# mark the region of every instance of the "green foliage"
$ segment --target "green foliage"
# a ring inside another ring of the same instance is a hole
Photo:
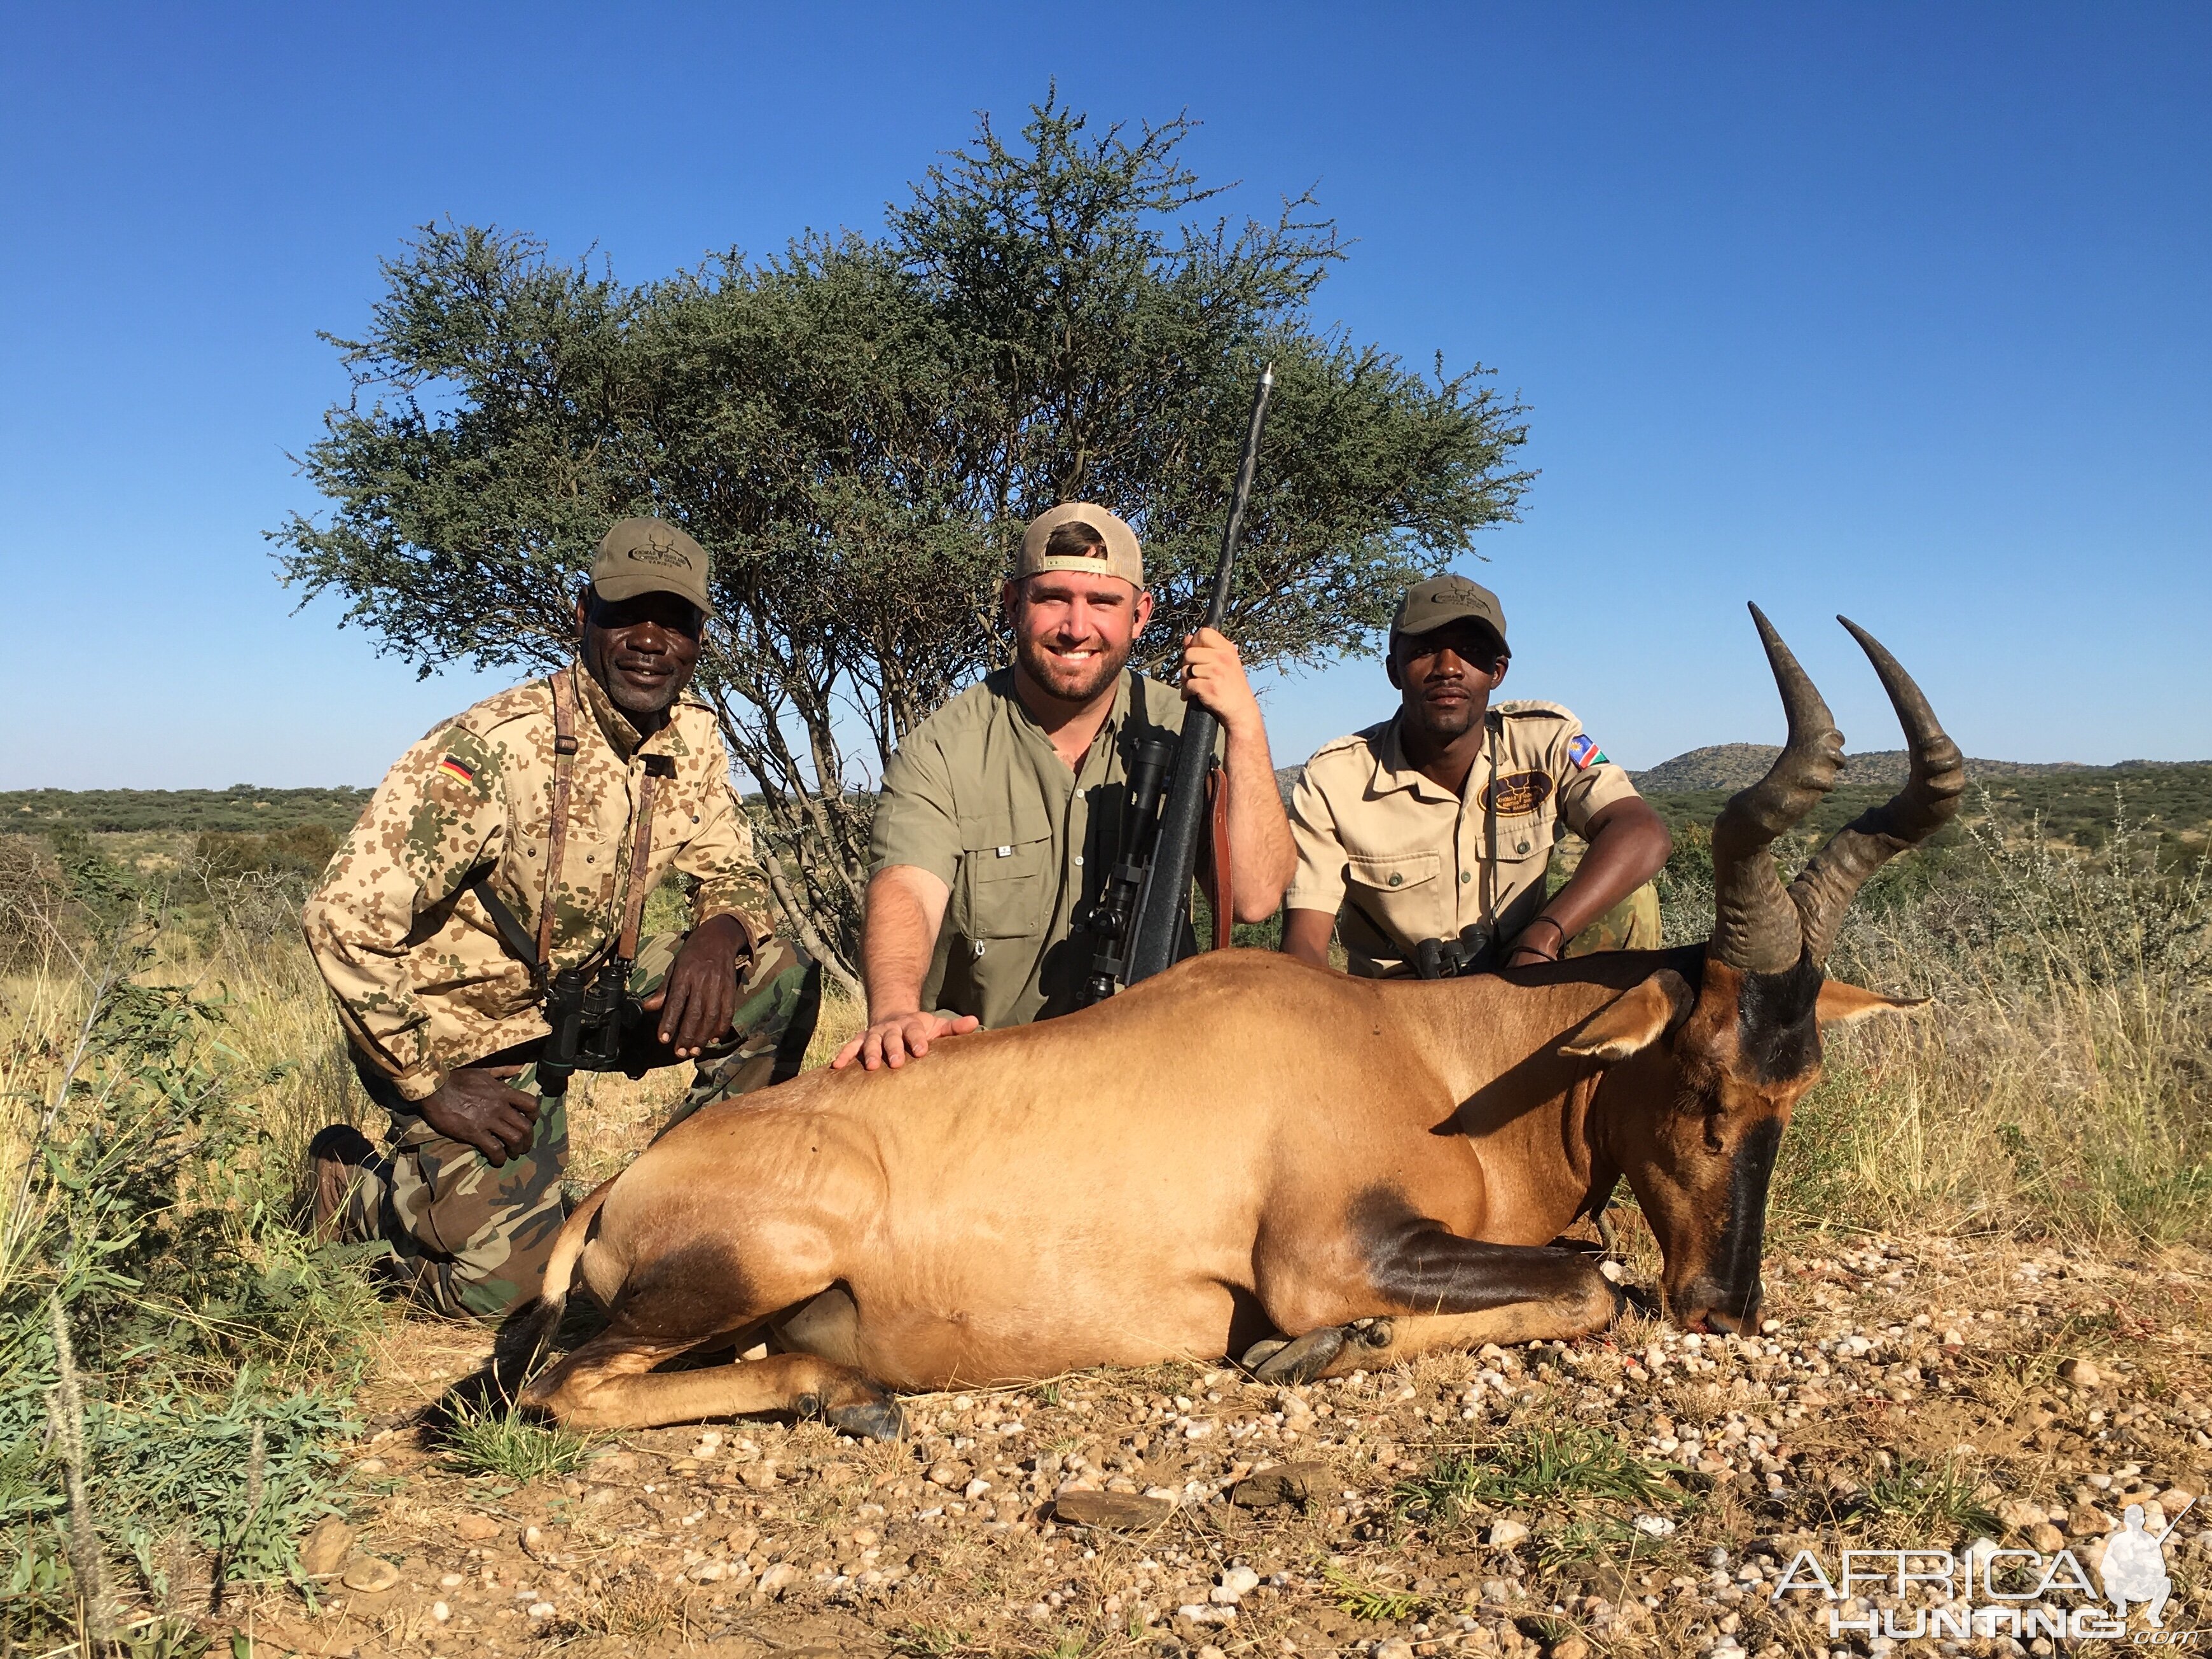
[[[0,792],[0,830],[46,835],[62,828],[91,834],[150,830],[218,831],[264,835],[313,823],[341,834],[350,827],[368,803],[371,791],[356,788],[261,789],[240,783],[225,790],[31,790]]]
[[[239,1096],[263,1083],[224,1042],[222,1006],[140,977],[152,963],[141,928],[102,934],[88,925],[89,971],[74,1027],[33,1034],[0,1057],[12,1087],[33,1079],[41,1086],[0,1097],[5,1144],[17,1160],[0,1206],[0,1523],[17,1546],[3,1592],[11,1633],[39,1636],[70,1627],[78,1602],[100,1601],[100,1581],[164,1604],[179,1559],[220,1583],[286,1576],[303,1524],[334,1508],[339,1482],[328,1443],[349,1430],[346,1405],[371,1295],[357,1267],[297,1234],[270,1190],[263,1133]]]
[[[211,878],[233,878],[250,873],[293,877],[309,883],[319,878],[337,849],[341,838],[338,832],[320,821],[309,821],[259,836],[224,830],[204,830],[195,838],[193,864]]]
[[[1517,1430],[1497,1445],[1446,1451],[1435,1457],[1429,1470],[1395,1487],[1392,1503],[1400,1516],[1437,1531],[1450,1530],[1478,1513],[1508,1505],[1577,1506],[1680,1503],[1685,1495],[1667,1480],[1668,1468],[1635,1457],[1613,1436],[1595,1428],[1571,1425],[1561,1427],[1534,1426]]]
[[[1928,1460],[1902,1457],[1877,1470],[1850,1505],[1869,1527],[1870,1534],[1886,1541],[1923,1546],[1937,1539],[1970,1540],[1978,1537],[2002,1538],[2005,1527],[1987,1502],[1975,1496],[1981,1479],[1958,1458]]]
[[[339,343],[356,384],[302,463],[331,512],[277,531],[287,580],[344,597],[347,617],[426,672],[448,662],[548,666],[572,650],[574,593],[610,518],[644,511],[678,520],[713,552],[716,607],[700,675],[739,766],[757,784],[781,905],[805,944],[850,978],[874,779],[907,729],[1000,657],[998,592],[1022,523],[1060,500],[1092,499],[1127,517],[1143,538],[1159,611],[1141,647],[1162,661],[1200,613],[1259,363],[1275,362],[1279,385],[1227,623],[1251,663],[1321,660],[1375,635],[1401,586],[1468,550],[1478,531],[1510,517],[1530,475],[1510,465],[1525,428],[1476,369],[1425,376],[1311,319],[1309,303],[1341,251],[1334,228],[1301,200],[1241,228],[1201,216],[1212,196],[1178,159],[1189,123],[1099,131],[1048,97],[1011,145],[986,120],[971,143],[927,173],[878,237],[808,235],[765,260],[730,253],[699,270],[629,286],[603,269],[556,264],[532,238],[472,227],[431,227],[385,271],[386,290],[361,337]]]
[[[1424,1596],[1412,1592],[1389,1589],[1365,1583],[1335,1565],[1325,1565],[1322,1575],[1340,1607],[1357,1619],[1373,1622],[1405,1623],[1432,1609],[1435,1604]]]
[[[592,1454],[593,1442],[588,1437],[525,1418],[512,1410],[464,1403],[454,1409],[445,1438],[445,1461],[466,1474],[492,1475],[521,1485],[536,1480],[568,1474],[583,1466]]]

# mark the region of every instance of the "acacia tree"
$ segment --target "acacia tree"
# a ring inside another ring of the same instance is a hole
[[[471,227],[428,227],[384,269],[386,288],[359,339],[335,338],[355,387],[300,463],[331,507],[272,532],[285,581],[346,597],[350,621],[426,674],[444,665],[556,666],[573,650],[573,595],[611,518],[649,512],[683,524],[713,555],[715,604],[698,683],[754,791],[774,897],[798,938],[852,987],[872,782],[907,730],[1002,654],[997,592],[1023,523],[1060,500],[1094,499],[1126,517],[1144,539],[1159,617],[1144,641],[1158,669],[1200,612],[1258,364],[1273,359],[1279,381],[1226,625],[1249,663],[1316,662],[1374,637],[1400,588],[1467,550],[1479,529],[1510,518],[1530,475],[1509,465],[1526,429],[1477,368],[1427,377],[1310,319],[1310,301],[1340,249],[1333,224],[1297,198],[1271,223],[1202,219],[1208,191],[1176,159],[1188,122],[1099,131],[1048,97],[1009,147],[984,119],[973,143],[931,168],[877,237],[811,235],[758,262],[733,252],[700,269],[629,287],[522,235]]]

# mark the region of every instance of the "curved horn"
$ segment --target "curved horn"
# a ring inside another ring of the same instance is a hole
[[[1956,813],[1966,781],[1961,752],[1941,727],[1924,695],[1890,653],[1869,634],[1845,617],[1837,617],[1864,650],[1876,670],[1905,732],[1910,759],[1910,777],[1902,790],[1883,806],[1870,808],[1828,839],[1788,889],[1800,915],[1807,949],[1815,964],[1825,962],[1848,906],[1861,885],[1887,860],[1929,838]]]
[[[1796,965],[1803,946],[1799,911],[1785,893],[1766,849],[1778,836],[1794,827],[1836,781],[1842,767],[1842,739],[1819,692],[1759,607],[1749,606],[1768,656],[1788,720],[1787,744],[1761,781],[1737,793],[1723,809],[1712,830],[1717,917],[1709,950],[1721,961],[1745,971],[1779,974]]]

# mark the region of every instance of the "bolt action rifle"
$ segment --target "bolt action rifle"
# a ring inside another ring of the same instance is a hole
[[[1136,825],[1138,841],[1150,840],[1150,853],[1136,896],[1134,922],[1117,975],[1124,984],[1133,984],[1171,965],[1181,952],[1199,843],[1208,823],[1208,786],[1218,723],[1212,713],[1194,703],[1187,706],[1170,778],[1156,823]],[[1225,613],[1233,567],[1249,503],[1273,379],[1271,363],[1261,371],[1255,392],[1204,625],[1218,629]],[[1226,871],[1218,871],[1217,908],[1232,902]],[[1093,985],[1109,965],[1109,952],[1103,950],[1095,966]],[[1139,802],[1135,775],[1130,790],[1133,813]],[[1116,868],[1115,886],[1121,883],[1122,870]],[[1137,772],[1145,770],[1141,750]]]

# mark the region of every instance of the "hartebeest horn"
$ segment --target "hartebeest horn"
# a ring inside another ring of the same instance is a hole
[[[1929,837],[1955,814],[1966,785],[1961,752],[1942,730],[1923,694],[1892,654],[1866,631],[1840,615],[1838,619],[1856,639],[1874,665],[1905,731],[1911,769],[1906,785],[1887,805],[1869,809],[1832,836],[1813,857],[1788,890],[1801,917],[1806,950],[1815,964],[1825,963],[1847,907],[1862,884],[1886,861]]]
[[[1788,741],[1763,780],[1731,797],[1713,829],[1716,918],[1709,950],[1720,962],[1751,972],[1779,973],[1796,966],[1803,947],[1799,910],[1785,893],[1767,849],[1776,838],[1791,828],[1832,787],[1842,768],[1842,738],[1820,695],[1763,613],[1754,604],[1749,607],[1764,644],[1788,720]]]

